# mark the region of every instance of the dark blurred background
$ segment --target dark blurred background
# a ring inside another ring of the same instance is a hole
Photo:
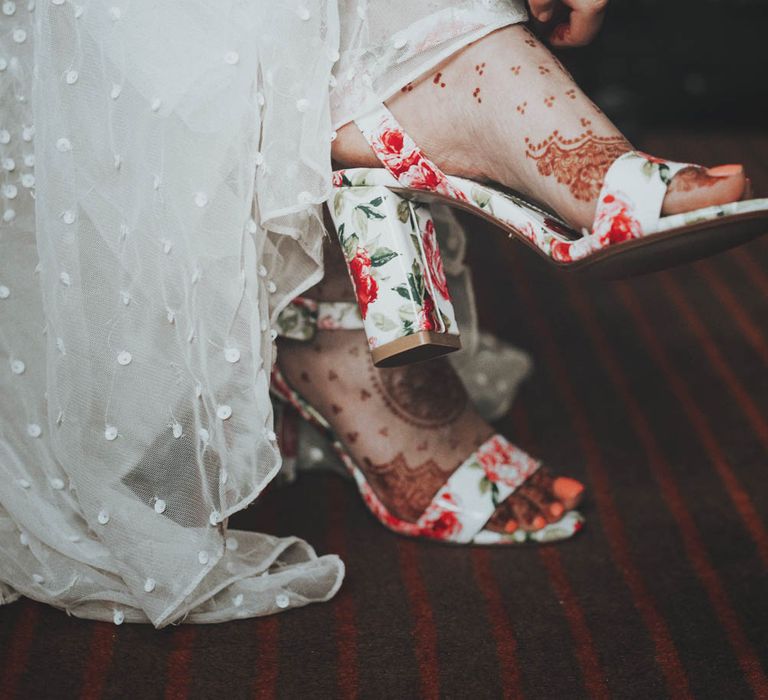
[[[604,28],[596,42],[587,48],[558,52],[559,56],[574,74],[578,83],[632,138],[640,140],[647,130],[689,126],[709,130],[768,130],[768,0],[611,0]]]

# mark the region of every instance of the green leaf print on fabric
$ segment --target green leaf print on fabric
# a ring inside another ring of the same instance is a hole
[[[397,324],[385,315],[381,313],[375,313],[370,316],[375,326],[380,330],[384,332],[388,332],[397,329]]]
[[[375,267],[380,267],[397,257],[400,254],[386,247],[380,247],[371,254],[371,264]]]
[[[399,222],[406,223],[411,217],[411,208],[409,202],[406,200],[402,200],[398,203],[397,210],[397,215]]]

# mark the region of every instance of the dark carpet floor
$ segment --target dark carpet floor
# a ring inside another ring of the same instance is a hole
[[[587,529],[574,540],[557,546],[508,550],[454,548],[413,542],[388,533],[371,518],[351,484],[330,475],[305,476],[296,485],[273,491],[238,518],[236,525],[304,537],[321,552],[339,552],[349,568],[346,582],[336,600],[271,617],[213,626],[184,626],[155,632],[152,627],[90,623],[26,600],[0,609],[0,698],[244,698],[248,697],[479,698],[516,697],[538,698],[768,698],[768,238],[704,262],[623,283],[594,282],[552,272],[501,235],[473,222],[473,257],[484,325],[533,354],[537,369],[499,428],[554,468],[582,479],[588,484]],[[748,134],[733,136],[663,134],[642,144],[650,151],[682,159],[749,163],[758,194],[768,194],[768,137]]]

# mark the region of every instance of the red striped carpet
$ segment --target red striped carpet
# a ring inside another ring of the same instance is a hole
[[[737,698],[768,696],[768,239],[695,265],[625,283],[596,283],[552,273],[502,237],[473,223],[475,267],[485,263],[484,274],[476,274],[485,325],[534,354],[537,369],[501,429],[551,465],[586,481],[588,527],[579,538],[560,546],[512,551],[450,548],[416,543],[389,534],[371,518],[349,484],[330,476],[305,476],[293,487],[271,492],[234,525],[305,537],[321,552],[339,552],[348,565],[348,579],[335,601],[263,619],[157,631],[145,626],[93,624],[28,601],[0,608],[0,698],[326,698],[345,697],[388,698]],[[646,149],[675,158],[749,163],[758,193],[768,193],[768,137],[665,134],[644,143]]]

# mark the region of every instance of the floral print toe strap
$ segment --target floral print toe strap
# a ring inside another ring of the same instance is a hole
[[[687,164],[662,160],[638,151],[631,151],[617,158],[608,170],[599,199],[592,235],[607,244],[616,243],[645,236],[656,231],[666,193],[672,178],[680,171],[691,166]]]
[[[440,170],[432,161],[427,158],[413,140],[404,130],[387,107],[381,104],[354,121],[384,166],[397,180],[403,187],[430,191],[442,194],[461,201],[466,200],[464,193],[452,184],[447,175]]]
[[[488,440],[459,467],[437,493],[417,524],[420,534],[442,540],[460,543],[469,543],[480,533],[499,505],[539,469],[540,463],[512,444],[499,433]]]
[[[358,330],[363,328],[363,323],[358,306],[355,302],[319,302],[303,297],[296,297],[279,315],[277,321],[278,334],[283,337],[295,340],[308,341],[313,339],[317,330]]]

